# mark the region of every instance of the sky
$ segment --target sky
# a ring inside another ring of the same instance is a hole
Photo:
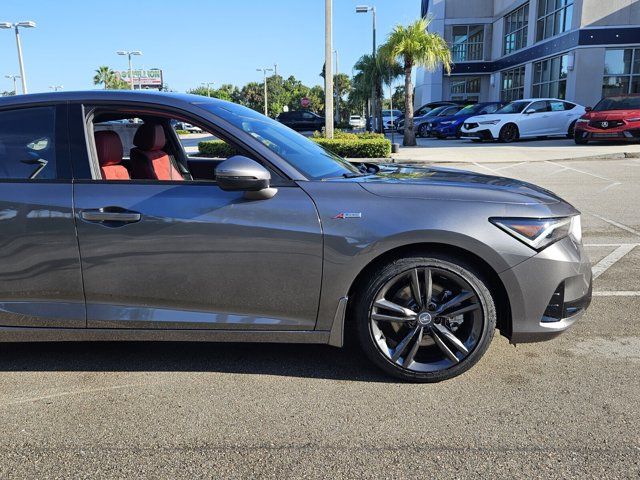
[[[165,82],[172,90],[185,91],[206,82],[214,82],[214,88],[226,82],[241,86],[251,81],[261,81],[261,74],[255,69],[278,64],[278,74],[285,76],[293,75],[310,86],[323,83],[320,74],[324,61],[324,0],[2,0],[0,7],[0,22],[36,21],[36,29],[21,29],[21,38],[29,93],[49,91],[51,85],[63,85],[65,90],[96,89],[92,82],[94,71],[99,65],[107,65],[116,70],[127,70],[127,57],[115,55],[117,50],[141,50],[144,56],[134,58],[134,68],[162,68]],[[355,14],[355,6],[362,4],[376,5],[379,43],[385,39],[396,23],[406,24],[419,18],[421,1],[417,0],[334,0],[334,47],[339,53],[339,71],[350,74],[357,58],[372,50],[372,15]],[[12,30],[0,30],[0,91],[13,90],[12,82],[5,75],[19,73],[15,37]]]

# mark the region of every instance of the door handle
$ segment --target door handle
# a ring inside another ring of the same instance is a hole
[[[129,223],[134,223],[140,221],[143,216],[138,212],[129,211],[118,207],[106,207],[95,210],[86,210],[82,211],[81,216],[82,219],[89,222],[106,222]]]

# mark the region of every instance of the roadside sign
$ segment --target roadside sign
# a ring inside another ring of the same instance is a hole
[[[303,97],[301,100],[301,105],[303,108],[307,108],[310,106],[311,102],[309,98],[307,97]]]

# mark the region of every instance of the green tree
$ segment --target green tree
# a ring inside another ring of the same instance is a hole
[[[104,85],[104,89],[110,88],[110,84],[113,82],[116,77],[115,73],[113,71],[110,67],[106,66],[101,66],[95,70],[95,74],[93,80],[94,85]]]
[[[414,126],[413,93],[412,74],[414,66],[422,66],[428,70],[435,71],[441,64],[447,73],[451,73],[452,59],[451,52],[447,43],[439,34],[428,32],[428,27],[432,19],[420,19],[406,27],[398,24],[389,36],[387,41],[381,48],[382,55],[389,59],[399,59],[403,65],[405,80],[405,100],[406,108],[405,113],[404,146],[416,146],[416,141]]]

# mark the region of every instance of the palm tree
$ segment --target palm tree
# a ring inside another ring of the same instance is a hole
[[[416,139],[414,128],[413,91],[412,74],[413,66],[422,66],[432,72],[442,65],[447,73],[451,72],[452,61],[451,52],[447,43],[439,34],[426,31],[432,19],[420,19],[406,27],[398,24],[389,36],[386,44],[381,47],[382,54],[388,58],[400,59],[403,64],[405,79],[405,96],[406,110],[405,115],[404,146],[416,146]]]
[[[116,77],[115,74],[111,68],[107,66],[101,66],[94,72],[96,72],[93,78],[94,85],[98,85],[103,84],[105,89],[110,88]]]
[[[360,77],[363,84],[368,86],[373,104],[371,109],[378,121],[371,124],[377,124],[376,131],[383,133],[382,110],[383,82],[388,82],[390,77],[394,78],[402,74],[403,70],[401,65],[393,58],[378,51],[375,60],[372,55],[363,55],[356,63],[354,67]],[[369,128],[369,118],[367,118],[367,128]]]

